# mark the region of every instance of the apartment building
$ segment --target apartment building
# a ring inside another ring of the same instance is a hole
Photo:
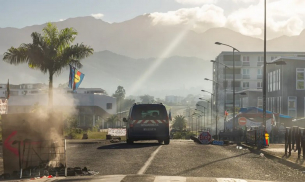
[[[264,52],[235,52],[234,56],[235,70],[235,107],[241,107],[241,96],[238,92],[245,90],[258,90],[262,89],[263,85],[262,79],[263,77],[263,72]],[[229,52],[222,52],[217,56],[213,65],[213,90],[215,103],[213,108],[218,110],[219,116],[223,116],[225,106],[227,110],[232,110],[233,104],[233,56],[232,51]],[[267,52],[267,56],[266,57],[268,63],[280,57],[305,57],[305,52]],[[258,99],[262,99],[261,98],[258,94]],[[226,69],[224,65],[228,66]],[[254,106],[258,108],[258,105]]]

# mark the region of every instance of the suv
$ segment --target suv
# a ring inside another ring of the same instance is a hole
[[[162,104],[134,104],[130,109],[129,115],[127,119],[123,117],[123,121],[126,122],[126,139],[128,144],[132,144],[134,141],[143,140],[158,140],[159,143],[162,144],[163,140],[166,145],[170,143],[169,128],[169,120],[167,112],[165,106]]]

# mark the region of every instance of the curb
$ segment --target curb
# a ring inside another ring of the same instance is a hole
[[[243,143],[239,144],[244,147],[249,149],[252,153],[254,153],[258,154],[263,153],[265,157],[273,160],[280,163],[292,168],[295,169],[302,171],[305,171],[305,167],[298,164],[290,160],[281,158],[281,157],[273,155],[265,151],[264,151],[257,149],[256,149],[252,146],[251,146]]]

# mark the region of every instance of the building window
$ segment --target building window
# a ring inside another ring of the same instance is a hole
[[[257,102],[257,107],[259,108],[263,108],[263,98],[262,97],[258,97]]]
[[[249,82],[243,82],[243,89],[248,88],[249,88]]]
[[[242,74],[245,75],[249,75],[250,73],[249,74],[250,70],[248,69],[242,69]]]
[[[289,96],[288,99],[288,115],[295,118],[297,117],[297,101],[295,96]]]
[[[281,89],[281,70],[279,68],[278,73],[278,87],[280,91]]]
[[[258,56],[258,62],[263,62],[264,61],[264,57],[262,56]]]
[[[107,103],[107,109],[112,109],[112,103]]]
[[[257,75],[262,75],[262,69],[260,68],[258,69],[257,70]]]
[[[304,81],[305,83],[305,78],[304,73],[305,75],[305,69],[303,68],[297,68],[296,71],[296,89],[299,90],[305,90]]]
[[[249,57],[250,56],[243,56],[243,59],[242,66],[250,66]]]
[[[257,82],[257,89],[263,88],[261,87],[263,86],[262,82]]]

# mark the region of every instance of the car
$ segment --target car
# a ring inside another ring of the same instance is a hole
[[[145,140],[157,140],[161,145],[164,141],[165,146],[166,145],[170,144],[169,125],[169,119],[166,108],[162,103],[160,104],[134,104],[130,109],[129,113],[128,118],[123,118],[123,122],[126,122],[126,140],[128,144],[132,144],[134,141]]]

